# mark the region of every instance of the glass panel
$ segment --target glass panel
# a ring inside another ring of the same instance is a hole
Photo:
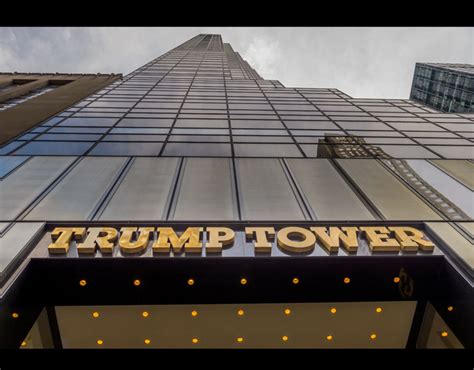
[[[0,237],[0,279],[6,271],[5,271],[12,262],[31,240],[42,228],[43,224],[41,223],[16,223],[12,227],[6,234]]]
[[[237,176],[240,188],[242,217],[245,220],[304,220],[305,218],[294,193],[290,185],[281,163],[278,159],[249,159],[241,158],[236,160],[236,164]]]
[[[400,181],[390,173],[379,163],[375,160],[367,159],[336,159],[336,160],[368,198],[373,205],[389,220],[437,220],[441,218]]]
[[[442,171],[428,162],[423,160],[408,160],[409,165],[416,171],[418,175],[422,177],[427,183],[433,187],[466,213],[469,217],[474,218],[474,192],[458,182]]]
[[[4,220],[11,220],[16,217],[39,195],[72,163],[74,158],[68,157],[37,157],[31,159],[12,174],[0,182],[0,192],[1,196],[0,209],[0,217]]]
[[[102,155],[106,156],[110,155],[127,156],[157,156],[160,152],[161,148],[163,144],[161,143],[130,142],[103,142],[97,144],[91,151],[88,155]]]
[[[312,209],[318,220],[372,220],[374,218],[350,187],[331,164],[328,160],[322,159],[288,159],[287,162],[290,168],[302,190],[307,201]]]
[[[237,219],[234,208],[231,169],[231,163],[230,159],[224,158],[188,158],[185,163],[183,180],[180,188],[175,213],[173,219],[178,220],[232,220]]]
[[[82,155],[95,143],[91,142],[78,142],[80,141],[72,142],[67,142],[59,141],[51,142],[35,141],[27,144],[18,150],[13,154],[18,155]]]
[[[85,157],[79,163],[25,218],[27,220],[77,220],[77,221],[90,219],[92,211],[102,196],[108,191],[126,160],[126,158],[113,157],[109,158]]]
[[[474,191],[474,163],[467,160],[433,160],[430,162],[437,166],[460,182],[466,186],[472,191]]]
[[[235,156],[240,157],[301,157],[303,156],[296,145],[292,144],[234,144]]]
[[[231,149],[230,144],[189,143],[168,143],[165,147],[163,155],[166,156],[226,156],[231,156]]]
[[[102,214],[99,220],[165,220],[164,212],[168,197],[171,192],[172,182],[177,169],[178,159],[174,158],[136,158],[128,172]]]
[[[474,146],[426,146],[444,157],[449,158],[470,159],[474,159]]]
[[[0,158],[0,180],[23,163],[29,158],[28,156],[24,157],[2,156]]]

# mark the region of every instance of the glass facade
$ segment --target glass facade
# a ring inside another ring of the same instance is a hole
[[[261,225],[359,225],[416,224],[433,234],[442,246],[436,256],[410,255],[418,262],[435,267],[440,256],[452,259],[467,281],[473,281],[474,226],[474,113],[465,107],[470,78],[463,78],[460,108],[456,113],[442,113],[414,98],[410,100],[353,98],[334,88],[289,88],[277,81],[264,79],[218,35],[198,35],[13,139],[0,148],[0,281],[10,279],[12,268],[22,262],[27,252],[60,269],[62,259],[48,258],[28,246],[43,227],[77,225],[103,227],[144,224],[236,226]],[[344,252],[342,258],[358,260],[345,274],[375,270],[386,280],[365,280],[357,293],[348,293],[348,282],[336,263],[333,271],[322,264],[315,269],[300,258],[283,258],[273,271],[261,256],[245,249],[245,236],[239,236],[240,252],[225,251],[208,265],[197,264],[199,254],[181,259],[184,267],[174,266],[170,257],[155,271],[170,271],[170,275],[147,283],[172,284],[177,293],[161,301],[134,303],[118,299],[113,307],[93,301],[49,304],[27,336],[23,347],[109,348],[138,347],[152,343],[155,348],[193,347],[193,333],[203,347],[234,347],[242,344],[258,348],[287,346],[292,347],[324,348],[333,345],[337,348],[403,348],[415,345],[412,332],[429,309],[425,300],[405,294],[411,284],[393,286],[393,277],[401,270],[386,266],[394,260],[408,258],[405,250],[386,253],[375,262]],[[472,335],[457,334],[436,307],[421,347],[466,347],[472,343]],[[113,294],[126,276],[146,276],[148,270],[137,265],[143,258],[129,257],[135,268],[117,268],[105,294]],[[315,276],[305,294],[291,295],[301,276],[291,263],[302,263],[301,271],[327,271],[323,285]],[[169,309],[170,321],[152,321],[153,330],[179,333],[174,336],[143,337],[147,329],[138,318],[145,312],[161,315]],[[38,326],[45,316],[57,323],[62,340],[38,341]],[[61,272],[73,277],[76,290],[90,264],[102,261],[94,254],[77,260],[83,265]],[[188,295],[194,277],[202,278],[197,285],[224,284],[204,293],[202,301],[194,292],[177,307],[168,305]],[[112,320],[119,316],[139,322],[128,338],[113,339],[122,328]],[[265,282],[251,295],[228,296],[248,280]],[[259,263],[260,271],[238,276],[240,284],[225,274]],[[404,302],[395,302],[392,295],[367,296],[381,286],[403,296]],[[255,314],[242,327],[246,331],[238,335],[238,310]],[[108,319],[79,337],[76,328],[96,324],[94,312]],[[217,266],[225,259],[244,256],[249,262],[231,263],[222,272]],[[296,314],[292,325],[279,321],[288,309]],[[276,286],[281,297],[258,301]],[[436,336],[436,330],[445,330],[453,340],[450,344]],[[416,286],[419,292],[431,285],[418,282],[429,275],[420,273]],[[310,258],[340,258],[320,250]],[[334,307],[341,313],[337,322],[326,317]],[[276,257],[289,257],[272,240]],[[207,318],[196,326],[189,311]],[[97,268],[99,279],[110,279],[107,269]],[[379,308],[387,311],[382,321],[373,316]],[[130,280],[123,296],[132,297]],[[206,305],[213,296],[222,305]],[[224,333],[217,328],[224,323],[230,323]],[[309,321],[321,331],[310,330]],[[116,261],[111,254],[104,263]],[[358,316],[357,326],[348,322]],[[85,282],[96,295],[93,283]],[[82,291],[74,291],[70,297],[79,296]],[[129,242],[137,242],[135,233]],[[434,275],[434,267],[426,269]]]
[[[435,109],[443,112],[462,113],[474,113],[474,65],[468,64],[453,64],[431,63],[417,63],[415,69],[410,98],[415,101],[423,103]]]

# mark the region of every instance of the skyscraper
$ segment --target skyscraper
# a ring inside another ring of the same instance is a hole
[[[461,113],[465,112],[474,113],[474,65],[466,64],[425,63],[417,63],[415,69],[410,97],[410,99],[423,103],[440,111],[444,112]]]
[[[218,35],[199,35],[125,76],[11,138],[0,149],[1,180],[0,297],[0,342],[3,347],[48,348],[186,348],[190,347],[313,348],[457,348],[473,346],[474,223],[472,113],[443,114],[413,100],[355,99],[334,88],[286,88],[278,81],[264,79]]]

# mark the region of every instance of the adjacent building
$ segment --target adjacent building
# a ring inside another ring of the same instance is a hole
[[[33,97],[23,94],[7,95],[20,87],[5,84],[0,96],[5,108],[0,114],[0,216],[0,346],[11,348],[472,348],[474,344],[474,176],[474,113],[444,113],[416,100],[353,98],[335,88],[288,88],[277,81],[263,79],[220,35],[200,34],[125,76],[98,75],[83,77],[50,91],[31,89]],[[76,90],[73,83],[100,79],[100,84]]]
[[[474,65],[468,64],[425,63],[416,63],[412,86],[411,90],[410,99],[420,102],[439,111],[450,113],[461,113],[465,112],[470,113],[474,113]]]

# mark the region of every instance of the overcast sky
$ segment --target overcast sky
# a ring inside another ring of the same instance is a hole
[[[425,62],[474,63],[474,28],[338,28],[316,27],[312,28],[0,28],[0,72],[14,72],[122,73],[126,74],[199,33],[218,33],[255,68],[262,78],[280,80],[286,87],[309,87],[336,88],[354,97],[408,98],[415,62]]]

